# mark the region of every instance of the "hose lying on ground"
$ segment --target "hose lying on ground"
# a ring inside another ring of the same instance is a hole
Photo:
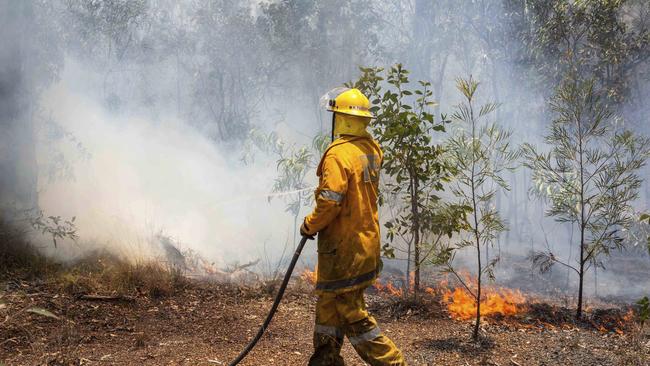
[[[244,358],[255,346],[269,325],[276,311],[285,291],[295,266],[305,244],[308,238],[307,236],[303,236],[295,251],[292,259],[286,272],[282,283],[279,289],[272,306],[264,322],[256,335],[237,357],[237,358],[230,363],[229,366],[234,366],[240,363]]]

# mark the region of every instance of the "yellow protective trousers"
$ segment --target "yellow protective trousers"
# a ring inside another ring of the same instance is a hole
[[[328,292],[320,294],[316,306],[316,314],[314,334],[314,352],[309,362],[309,366],[344,366],[344,361],[340,354],[345,335],[356,351],[364,361],[372,366],[406,365],[402,353],[389,338],[382,334],[375,320],[367,311],[363,295],[364,289],[339,294]]]

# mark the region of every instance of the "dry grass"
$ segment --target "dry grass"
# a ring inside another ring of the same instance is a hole
[[[185,280],[182,272],[176,268],[155,260],[133,262],[116,256],[104,251],[90,253],[83,258],[72,263],[59,263],[52,260],[39,253],[26,239],[26,233],[0,221],[0,282],[9,281],[22,281],[36,279],[56,285],[62,292],[74,295],[93,294],[113,294],[135,296],[164,297],[173,294],[185,285]]]
[[[113,287],[114,291],[127,293],[135,291],[153,297],[159,297],[172,295],[185,284],[184,278],[181,272],[175,268],[167,266],[159,262],[148,262],[132,264],[120,261],[117,265],[104,272],[104,278],[106,283]]]
[[[73,264],[64,266],[51,280],[59,284],[61,290],[69,294],[78,295],[94,293],[99,294],[114,294],[134,296],[147,296],[156,298],[173,295],[179,289],[185,285],[185,278],[179,270],[157,261],[144,261],[132,263],[104,252],[92,254]]]

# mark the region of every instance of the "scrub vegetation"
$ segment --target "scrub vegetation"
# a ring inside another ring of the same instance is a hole
[[[421,290],[421,267],[432,260],[439,249],[443,238],[459,231],[465,215],[464,207],[451,203],[442,202],[439,193],[451,178],[454,162],[446,162],[443,158],[443,147],[435,142],[435,135],[445,131],[446,119],[435,120],[432,109],[435,104],[432,99],[431,83],[424,81],[418,82],[419,88],[411,90],[409,83],[409,72],[398,63],[385,72],[380,68],[362,68],[362,77],[353,86],[358,88],[368,96],[372,104],[371,111],[374,115],[373,134],[383,148],[384,154],[383,170],[385,174],[381,204],[387,203],[392,217],[385,221],[386,235],[389,242],[382,248],[386,258],[396,258],[395,247],[390,244],[396,242],[406,242],[406,259],[405,294],[412,292],[415,297]],[[413,272],[413,286],[411,287],[411,274]],[[386,88],[381,82],[385,79]]]
[[[477,106],[476,100],[479,83],[471,78],[458,80],[457,87],[465,100],[457,106],[451,118],[460,124],[454,136],[450,137],[445,148],[448,153],[448,160],[457,166],[451,188],[453,195],[458,199],[459,205],[469,212],[464,231],[471,235],[459,237],[458,243],[450,244],[440,254],[445,263],[445,270],[453,274],[472,296],[476,304],[476,317],[472,336],[476,341],[479,337],[481,312],[483,277],[494,280],[494,269],[499,260],[498,256],[489,257],[489,248],[495,246],[495,242],[500,234],[508,228],[496,208],[495,201],[497,190],[510,190],[503,176],[504,171],[515,168],[518,152],[511,144],[511,133],[499,127],[498,122],[483,121],[490,118],[493,112],[498,108],[498,104],[488,103]],[[468,247],[476,250],[476,279],[474,288],[470,288],[471,284],[466,283],[454,267],[454,257],[457,251]]]
[[[650,124],[650,2],[643,0],[286,0],[245,1],[99,0],[9,0],[0,2],[0,310],[0,364],[226,364],[241,348],[264,316],[287,261],[300,238],[301,220],[314,203],[315,170],[330,141],[331,116],[324,111],[323,94],[335,87],[356,87],[369,97],[374,118],[368,129],[385,152],[380,181],[383,274],[367,291],[368,303],[412,365],[650,365]],[[275,321],[246,362],[252,365],[305,364],[311,350],[315,245],[308,245]],[[347,344],[342,352],[353,364],[361,364]]]
[[[583,309],[583,288],[585,273],[591,268],[604,268],[603,257],[613,251],[623,249],[625,244],[625,234],[622,230],[630,227],[631,222],[635,219],[632,204],[637,197],[642,181],[637,172],[644,166],[650,152],[650,140],[635,135],[632,131],[622,128],[616,129],[612,120],[613,116],[596,91],[593,80],[579,80],[569,77],[559,89],[552,102],[552,107],[558,116],[553,122],[545,139],[551,147],[550,153],[542,153],[530,145],[525,145],[526,166],[533,170],[532,178],[536,185],[532,191],[550,203],[547,214],[559,222],[577,227],[579,234],[578,244],[579,258],[577,264],[564,262],[550,251],[531,253],[532,262],[544,273],[557,263],[569,268],[579,276],[578,300],[576,317],[581,318]]]

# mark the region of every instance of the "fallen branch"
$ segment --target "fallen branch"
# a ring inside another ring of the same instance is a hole
[[[258,262],[259,264],[260,259],[256,259],[258,260],[252,261],[250,262],[245,264],[239,265],[238,264],[234,265],[232,269],[226,272],[234,273],[244,270],[249,267],[256,265]]]
[[[81,295],[79,298],[80,300],[93,301],[119,302],[134,302],[135,298],[130,296],[120,295],[113,295],[109,296],[103,295]]]

